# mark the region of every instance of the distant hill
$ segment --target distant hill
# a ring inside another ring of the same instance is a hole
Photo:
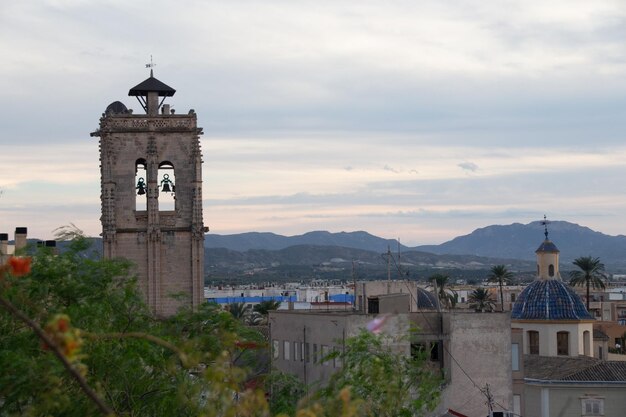
[[[269,233],[253,232],[229,235],[206,234],[204,248],[224,248],[242,252],[252,249],[279,250],[298,245],[335,246],[379,252],[386,252],[388,247],[395,251],[397,250],[397,240],[380,238],[363,231],[332,233],[327,231],[313,231],[302,235],[290,236],[285,236]],[[401,250],[408,250],[409,248],[401,245]]]
[[[478,229],[467,235],[457,237],[439,245],[426,245],[417,247],[418,250],[439,254],[459,254],[531,260],[535,259],[535,252],[543,239],[544,226],[539,222],[533,222],[528,224],[494,225]],[[581,256],[589,256],[599,257],[605,264],[624,267],[626,263],[626,235],[610,236],[573,223],[562,221],[555,221],[548,224],[549,237],[559,249],[562,263],[570,262],[574,259]]]
[[[494,225],[477,229],[468,235],[460,236],[439,245],[426,245],[415,247],[399,246],[402,252],[414,251],[442,255],[470,255],[489,258],[531,261],[535,261],[535,252],[544,238],[544,226],[539,222],[532,222],[528,224]],[[386,252],[389,246],[395,254],[398,245],[396,240],[380,238],[363,231],[334,233],[323,231],[316,231],[300,235],[287,237],[271,233],[248,233],[229,235],[209,234],[205,236],[205,248],[223,248],[241,252],[258,249],[278,251],[293,246],[329,246],[358,249],[380,253]],[[590,255],[601,259],[608,267],[626,271],[626,236],[610,236],[573,223],[562,221],[553,221],[548,226],[550,239],[554,242],[561,252],[562,269],[570,269],[568,264],[577,257]]]
[[[335,246],[297,245],[278,250],[252,249],[242,252],[224,248],[205,248],[205,271],[210,279],[222,278],[237,279],[241,282],[252,281],[298,281],[314,279],[335,279],[344,281],[349,280],[356,274],[357,279],[387,279],[387,256],[381,256],[381,252]],[[482,280],[493,265],[504,264],[512,271],[526,273],[535,271],[535,262],[489,258],[467,255],[440,255],[415,251],[402,252],[399,261],[396,253],[391,261],[391,278],[424,279],[436,272],[445,273],[456,279],[465,279]]]

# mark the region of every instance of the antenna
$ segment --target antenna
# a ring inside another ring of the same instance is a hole
[[[545,214],[544,213],[544,218],[542,222],[541,223],[544,227],[544,231],[545,239],[548,240],[548,230],[547,225],[551,223],[547,220],[547,218]]]
[[[153,77],[153,69],[156,65],[157,64],[153,63],[153,58],[151,53],[150,58],[150,63],[145,65],[146,68],[150,68],[150,76]]]

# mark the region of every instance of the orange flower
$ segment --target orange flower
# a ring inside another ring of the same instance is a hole
[[[57,320],[57,325],[58,331],[64,333],[68,331],[69,329],[69,320],[63,317]]]
[[[11,271],[12,275],[17,277],[26,275],[30,273],[31,269],[31,257],[17,257],[13,256],[8,261]]]

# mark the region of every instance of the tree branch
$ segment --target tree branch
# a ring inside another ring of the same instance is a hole
[[[51,339],[41,327],[27,316],[10,302],[2,297],[0,297],[0,303],[8,312],[28,326],[36,335],[40,339],[48,346],[67,371],[76,381],[85,394],[99,409],[104,416],[116,416],[115,412],[100,398],[96,392],[92,390],[85,379],[72,365],[61,351],[55,341]]]

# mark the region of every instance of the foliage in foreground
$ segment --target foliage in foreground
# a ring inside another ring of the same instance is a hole
[[[254,373],[255,366],[267,353],[266,343],[259,333],[244,326],[231,314],[214,305],[204,305],[197,311],[183,311],[169,319],[157,320],[146,309],[132,279],[128,279],[129,265],[122,261],[92,260],[86,253],[88,246],[84,238],[79,237],[72,242],[68,251],[58,256],[44,251],[34,256],[32,272],[7,265],[8,273],[0,269],[0,358],[0,416],[33,416],[52,415],[79,416],[105,414],[124,416],[266,416],[280,412],[301,417],[331,416],[404,415],[408,412],[421,410],[433,404],[435,390],[429,373],[420,364],[386,350],[381,337],[366,333],[347,341],[346,351],[341,358],[345,365],[326,389],[300,401],[305,390],[288,376],[272,377],[273,394],[269,404],[261,383],[262,376]],[[100,408],[94,398],[101,400],[104,406]]]

